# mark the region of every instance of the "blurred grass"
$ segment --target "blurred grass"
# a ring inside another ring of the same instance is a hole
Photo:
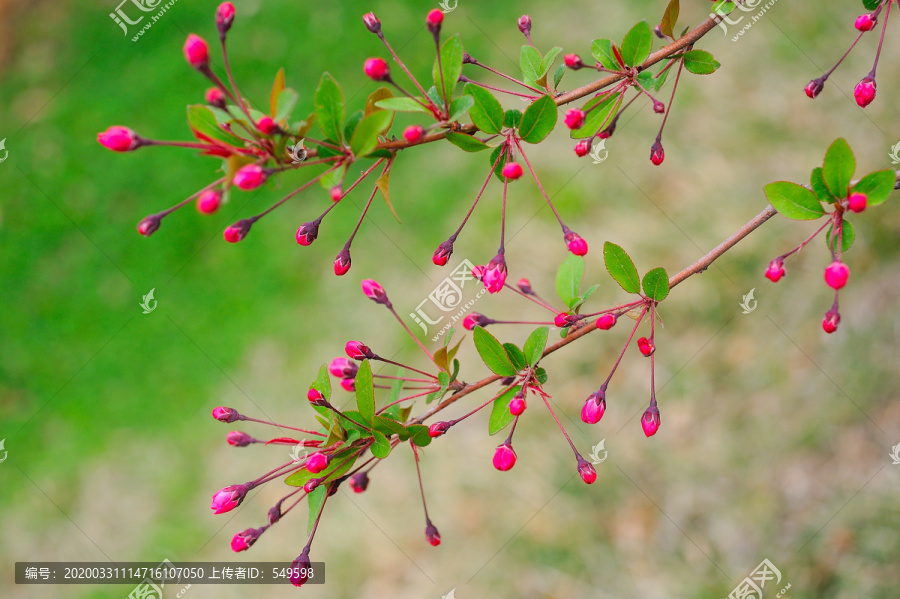
[[[95,133],[117,123],[159,139],[185,139],[184,106],[201,100],[205,82],[184,64],[179,49],[188,31],[213,39],[213,2],[178,3],[136,44],[124,39],[107,15],[113,5],[72,1],[28,4],[4,23],[12,50],[0,73],[0,134],[11,154],[0,167],[0,279],[4,284],[0,325],[0,432],[10,456],[0,467],[0,595],[46,597],[44,588],[12,585],[12,562],[28,560],[232,560],[227,541],[236,530],[259,525],[282,489],[265,488],[232,517],[210,518],[206,502],[215,489],[260,473],[259,451],[229,449],[208,413],[218,403],[292,424],[312,423],[301,396],[320,365],[354,337],[414,360],[399,330],[359,296],[356,285],[363,276],[382,280],[397,307],[410,312],[445,274],[430,264],[431,250],[455,228],[480,184],[485,160],[436,143],[405,155],[394,170],[392,195],[402,226],[377,202],[355,243],[353,270],[341,280],[330,275],[330,261],[356,222],[358,208],[337,209],[312,248],[297,248],[292,232],[329,201],[316,189],[259,223],[239,247],[221,242],[221,228],[276,201],[282,189],[237,195],[218,215],[176,214],[149,241],[133,233],[138,219],[184,198],[216,176],[217,161],[166,148],[117,156],[97,146]],[[438,551],[424,545],[411,458],[400,454],[377,469],[369,493],[332,503],[312,555],[328,563],[328,584],[303,592],[327,597],[439,597],[455,587],[459,597],[723,597],[766,556],[782,569],[792,597],[895,597],[898,540],[897,473],[886,454],[900,439],[897,378],[898,215],[892,204],[855,218],[859,238],[849,257],[854,278],[842,297],[843,329],[827,340],[817,324],[831,301],[819,278],[827,257],[819,242],[789,264],[789,278],[774,288],[759,276],[768,260],[803,239],[810,226],[776,219],[705,273],[678,287],[665,307],[658,356],[663,429],[649,442],[636,423],[647,396],[646,363],[629,357],[611,385],[608,415],[592,430],[578,422],[579,407],[613,363],[625,327],[548,360],[551,392],[583,452],[604,437],[610,454],[592,488],[575,481],[571,454],[546,413],[533,404],[516,437],[519,464],[502,477],[488,465],[495,441],[474,421],[425,452],[429,507],[445,541]],[[884,169],[897,127],[892,102],[900,83],[884,65],[876,102],[863,113],[852,102],[852,86],[869,69],[874,41],[867,36],[812,105],[800,90],[851,42],[857,5],[819,7],[813,19],[802,4],[779,2],[735,44],[716,30],[703,43],[725,66],[716,76],[684,79],[665,135],[666,163],[655,169],[646,159],[660,119],[644,106],[622,122],[602,165],[572,159],[571,144],[561,130],[529,155],[564,218],[589,241],[588,274],[602,282],[594,306],[622,299],[598,258],[605,239],[626,246],[642,271],[661,264],[673,273],[705,252],[763,207],[762,185],[777,178],[802,181],[835,136],[847,137],[863,170]],[[363,79],[360,64],[383,49],[358,23],[362,12],[376,11],[388,36],[418,75],[430,70],[430,42],[421,25],[426,5],[402,2],[319,4],[237,1],[239,18],[230,36],[233,67],[247,96],[262,105],[279,66],[302,97],[296,115],[309,113],[314,86],[326,68],[340,81],[351,106],[360,107],[375,85]],[[531,13],[536,45],[587,53],[591,38],[620,38],[635,20],[657,16],[663,2],[463,3],[446,19],[445,32],[461,32],[468,53],[503,70],[514,69],[520,43],[515,17]],[[512,277],[529,276],[540,293],[551,295],[553,272],[565,253],[558,229],[533,185],[513,188],[507,253]],[[493,187],[458,243],[455,257],[483,263],[495,253],[499,228],[499,195]],[[269,530],[247,558],[282,561],[300,552],[305,514]],[[56,587],[54,597],[119,597],[129,588]],[[478,311],[535,318],[528,306],[485,297]],[[241,587],[194,587],[188,596],[238,596]],[[737,306],[742,295],[757,285],[758,311],[744,317]],[[140,315],[138,302],[153,287],[160,305],[152,315]],[[895,64],[900,48],[889,37],[882,64]],[[682,23],[700,21],[703,8],[684,7]],[[583,72],[567,75],[563,88],[590,81]],[[467,347],[467,380],[480,373]],[[282,596],[275,587],[255,587],[256,596]],[[497,332],[522,342],[527,330]]]

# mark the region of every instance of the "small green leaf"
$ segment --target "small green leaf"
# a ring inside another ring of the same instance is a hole
[[[227,132],[220,127],[213,112],[207,107],[203,105],[194,105],[188,107],[187,112],[189,125],[191,129],[201,134],[220,142],[239,148],[243,147],[245,142],[241,139]]]
[[[864,193],[867,197],[867,205],[870,206],[880,205],[886,201],[894,190],[896,183],[896,173],[892,170],[880,170],[866,176],[862,179],[853,187],[852,191],[856,193]]]
[[[508,109],[504,114],[504,126],[514,128],[519,126],[523,115],[521,111],[514,109]]]
[[[570,254],[563,261],[558,270],[556,280],[556,290],[558,295],[563,302],[568,305],[572,300],[580,295],[580,288],[585,266],[583,258]]]
[[[482,131],[489,134],[499,134],[503,126],[504,113],[501,104],[488,90],[470,83],[465,86],[465,94],[470,96],[474,99],[474,104],[469,113],[474,124]]]
[[[578,298],[573,299],[573,301],[569,305],[570,310],[577,313],[580,308],[600,286],[599,284],[595,284],[583,292],[581,294]]]
[[[448,132],[446,135],[446,139],[454,145],[467,152],[477,152],[489,149],[488,145],[479,139],[471,135],[455,132]]]
[[[524,345],[524,354],[530,366],[536,365],[541,358],[547,342],[549,330],[549,327],[539,327],[530,334]]]
[[[510,412],[508,405],[511,400],[521,388],[517,386],[513,386],[505,392],[495,398],[489,420],[489,435],[495,434],[510,424],[515,418]]]
[[[530,45],[523,45],[521,48],[520,59],[520,63],[525,82],[530,85],[535,86],[537,81],[542,75],[541,71],[543,59],[540,52],[534,47]]]
[[[680,9],[679,0],[670,0],[660,24],[660,29],[663,34],[674,38],[674,34],[673,30],[678,18]]]
[[[882,4],[884,0],[863,0],[863,4],[866,9],[870,11],[875,10],[878,6]]]
[[[464,95],[458,97],[451,102],[449,109],[450,115],[448,119],[449,122],[455,122],[462,118],[474,105],[474,98],[469,95]]]
[[[311,534],[313,528],[327,497],[327,492],[328,490],[326,485],[320,485],[310,493],[307,497],[309,511],[308,524],[308,534]]]
[[[518,133],[522,140],[533,144],[537,144],[547,137],[554,127],[557,121],[557,107],[551,96],[544,95],[529,106],[524,113],[518,128]]]
[[[548,381],[548,376],[546,371],[543,367],[539,367],[535,369],[535,377],[539,384],[544,384]]]
[[[501,343],[490,333],[486,331],[483,327],[476,326],[473,333],[473,337],[476,348],[485,365],[494,373],[504,376],[514,376],[518,370],[514,367]]]
[[[411,440],[415,446],[424,447],[430,444],[432,440],[431,436],[429,434],[428,427],[423,425],[411,425],[408,429],[411,434]]]
[[[373,377],[369,360],[363,360],[359,367],[355,381],[355,385],[358,410],[367,423],[372,423],[375,411],[375,403]]]
[[[387,458],[391,451],[391,445],[386,436],[380,432],[376,430],[373,435],[374,442],[370,447],[370,451],[374,457],[382,459]]]
[[[357,110],[346,117],[343,129],[343,135],[344,139],[351,139],[357,127],[364,116],[364,110]]]
[[[615,110],[620,103],[621,93],[617,92],[606,98],[593,98],[584,105],[581,110],[587,114],[584,125],[580,128],[571,131],[569,136],[573,139],[579,139],[591,137],[600,130],[605,128],[611,123]]]
[[[514,344],[510,343],[504,343],[503,347],[506,351],[508,357],[517,371],[521,371],[528,367],[528,363],[522,350]]]
[[[449,386],[450,381],[450,377],[448,373],[444,371],[438,372],[438,378],[440,386],[439,390],[429,394],[426,398],[426,403],[430,403],[436,398],[441,398],[446,392]]]
[[[382,109],[397,112],[421,112],[426,113],[429,111],[421,104],[412,98],[404,97],[399,97],[397,98],[391,98],[380,100],[375,103],[375,106]]]
[[[820,201],[828,203],[833,203],[836,199],[825,183],[823,176],[823,169],[820,167],[816,167],[811,174],[811,186],[814,192],[818,197]]]
[[[716,61],[710,53],[703,50],[691,50],[684,53],[684,67],[689,71],[695,74],[706,75],[714,72],[722,65]]]
[[[592,42],[591,49],[593,57],[605,68],[616,71],[621,70],[613,55],[612,48],[612,42],[608,39],[597,39]]]
[[[489,160],[490,165],[493,167],[495,175],[502,181],[504,180],[501,173],[502,169],[509,161],[509,156],[508,152],[504,154],[503,158],[498,159],[506,146],[500,145],[495,148],[491,153]]]
[[[286,88],[279,93],[277,101],[277,112],[273,120],[280,121],[288,118],[293,111],[299,99],[299,95],[294,89]]]
[[[664,300],[667,296],[669,292],[669,282],[667,273],[664,268],[659,267],[651,270],[646,273],[643,279],[643,289],[646,296],[658,302]]]
[[[390,111],[377,111],[362,119],[362,120],[356,128],[351,139],[350,144],[351,150],[356,157],[362,157],[371,153],[377,146],[379,136],[384,133],[391,123],[393,116]]]
[[[390,418],[381,415],[377,415],[374,423],[376,428],[386,435],[397,434],[401,441],[409,440],[410,435],[409,430],[400,423]]]
[[[340,87],[330,73],[324,72],[314,95],[314,105],[317,123],[326,138],[341,142],[342,125],[345,117],[345,106],[344,97]]]
[[[846,197],[856,166],[855,157],[847,142],[840,137],[827,149],[823,167],[823,177],[827,186],[835,197],[842,199]]]
[[[767,184],[764,189],[772,206],[785,217],[796,220],[811,220],[821,217],[825,213],[816,194],[804,187],[792,182],[781,181]]]
[[[634,26],[626,35],[623,41],[621,51],[623,59],[628,66],[637,67],[649,57],[652,45],[652,30],[646,21],[641,21]]]
[[[566,64],[562,64],[557,67],[554,73],[553,78],[553,85],[554,89],[557,89],[561,81],[567,70]]]
[[[604,260],[607,270],[611,276],[627,293],[640,293],[640,280],[638,272],[632,260],[625,250],[619,246],[610,242],[605,242],[603,252],[604,256]]]
[[[446,40],[440,49],[440,66],[436,57],[433,68],[433,78],[440,97],[444,99],[449,103],[452,99],[456,84],[462,72],[462,65],[464,50],[459,35],[454,35]]]
[[[543,58],[540,69],[542,77],[549,73],[551,67],[556,58],[562,50],[562,48],[557,46],[548,51],[546,55]]]
[[[669,74],[674,67],[670,67],[669,69],[665,69],[665,67],[662,67],[657,75],[655,79],[654,86],[655,90],[658,91],[664,86]]]
[[[841,244],[841,252],[845,252],[849,250],[855,240],[855,229],[851,222],[844,220],[842,221]],[[831,249],[836,252],[837,244],[837,238],[833,234],[833,225],[829,226],[829,227],[825,237],[827,246]]]
[[[393,98],[393,93],[390,88],[389,88],[383,86],[378,88],[369,95],[366,102],[364,114],[367,116],[378,110],[383,110],[379,107],[376,104],[381,101]]]

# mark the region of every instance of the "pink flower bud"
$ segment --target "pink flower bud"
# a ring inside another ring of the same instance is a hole
[[[215,86],[207,89],[205,95],[205,99],[207,103],[217,108],[224,109],[226,105],[226,97],[223,91]]]
[[[240,431],[230,431],[226,438],[228,444],[237,447],[245,447],[254,442],[255,440],[249,435]]]
[[[158,230],[161,224],[161,217],[154,215],[150,215],[139,222],[137,226],[137,231],[143,236],[148,237]]]
[[[309,456],[306,461],[306,468],[311,474],[316,474],[324,470],[328,465],[328,458],[320,452],[316,452]]]
[[[314,478],[307,481],[303,486],[304,492],[308,494],[313,492],[320,484],[322,480]]]
[[[577,256],[583,256],[587,254],[588,250],[588,246],[585,240],[576,233],[569,230],[567,230],[564,237],[568,250],[573,254]]]
[[[390,303],[382,286],[372,279],[366,279],[362,281],[361,285],[364,295],[379,304],[389,305]]]
[[[578,142],[574,149],[575,152],[578,157],[582,157],[586,155],[590,152],[591,146],[590,141],[585,139]]]
[[[329,191],[330,196],[332,201],[336,203],[342,199],[343,195],[343,189],[341,185],[334,185]]]
[[[425,134],[424,128],[418,125],[411,125],[404,130],[403,135],[404,139],[411,144],[415,143],[422,139]]]
[[[266,180],[267,176],[264,170],[260,165],[254,164],[250,164],[243,167],[236,172],[233,178],[234,185],[240,189],[246,191],[255,189],[262,185]]]
[[[563,328],[571,325],[570,319],[570,315],[567,313],[558,313],[554,319],[554,324],[556,327]]]
[[[847,265],[839,261],[834,261],[824,270],[824,278],[827,285],[833,289],[838,290],[845,286],[849,277],[850,272]]]
[[[646,357],[651,356],[655,351],[655,346],[653,342],[645,337],[641,337],[637,342],[640,352]]]
[[[355,379],[345,378],[340,381],[340,384],[343,389],[348,392],[355,392]]]
[[[338,255],[334,261],[333,266],[335,275],[340,276],[344,275],[349,271],[351,264],[351,259],[349,249],[345,248]]]
[[[824,81],[823,77],[818,79],[814,79],[808,83],[804,90],[806,94],[809,98],[814,99],[819,95],[824,88]]]
[[[566,114],[564,120],[566,126],[572,130],[577,129],[583,126],[585,121],[585,113],[578,109],[571,109]]]
[[[493,458],[493,466],[500,471],[508,471],[514,467],[517,457],[515,452],[511,445],[507,443],[504,443],[496,448]]]
[[[474,312],[465,317],[463,323],[464,328],[471,331],[477,326],[486,327],[492,321],[480,313]]]
[[[389,76],[389,68],[386,62],[380,58],[370,58],[364,62],[364,72],[367,76],[376,81],[381,81],[386,80]]]
[[[785,274],[783,258],[779,257],[770,262],[765,273],[766,278],[767,278],[774,283],[778,282]]]
[[[309,578],[311,563],[308,555],[309,549],[308,547],[291,563],[289,579],[293,586],[299,587],[306,583]]]
[[[236,534],[231,541],[231,547],[234,552],[240,552],[249,549],[257,540],[261,534],[265,531],[267,527],[262,527],[257,529],[253,528],[249,528]]]
[[[249,490],[247,486],[243,485],[232,485],[222,489],[214,494],[211,505],[211,509],[217,514],[225,513],[240,505]]]
[[[515,162],[509,162],[503,167],[501,172],[503,177],[511,181],[516,180],[522,176],[523,172],[522,166]]]
[[[478,281],[483,282],[483,277],[485,266],[481,265],[476,265],[471,268],[471,273],[474,279]]]
[[[222,36],[230,29],[233,23],[235,15],[235,6],[230,2],[224,2],[217,8],[216,15],[216,22],[217,28]]]
[[[253,221],[249,219],[243,219],[225,229],[223,236],[226,241],[230,243],[236,243],[244,239],[249,232]]]
[[[427,26],[430,32],[436,35],[439,33],[444,16],[443,12],[439,9],[433,9],[427,14],[426,21]]]
[[[314,388],[310,388],[307,394],[307,398],[310,403],[316,405],[322,405],[325,401],[324,395],[318,390]]]
[[[829,334],[834,333],[838,328],[841,318],[839,312],[835,309],[831,309],[826,314],[823,320],[822,326],[824,331]]]
[[[447,240],[439,245],[439,246],[435,251],[432,258],[433,263],[438,266],[444,266],[453,252],[453,240]]]
[[[220,406],[213,409],[212,416],[217,420],[221,422],[231,423],[240,419],[240,414],[234,409]]]
[[[532,21],[530,16],[526,14],[519,17],[518,22],[518,27],[521,32],[527,36],[528,36],[532,28]]]
[[[450,429],[450,424],[444,421],[440,421],[430,425],[428,431],[430,437],[435,438],[439,437],[446,433]]]
[[[375,355],[369,347],[358,341],[349,341],[345,346],[345,353],[352,359],[357,360],[370,359],[375,358]]]
[[[534,292],[531,286],[530,281],[526,278],[522,278],[517,282],[517,286],[521,292],[527,295],[534,295]]]
[[[358,370],[358,366],[347,358],[343,357],[338,357],[333,359],[328,368],[332,376],[339,378],[354,378]]]
[[[426,528],[425,533],[428,543],[435,547],[439,546],[441,542],[441,538],[440,534],[438,530],[429,520],[426,524]]]
[[[660,416],[658,408],[654,400],[652,400],[650,405],[644,413],[641,419],[642,428],[646,436],[649,437],[653,436],[658,431],[660,424]]]
[[[859,213],[865,210],[867,206],[867,197],[865,194],[856,192],[849,195],[847,203],[848,209],[856,213]]]
[[[204,214],[211,214],[217,211],[221,203],[221,193],[217,190],[207,190],[198,197],[196,204],[198,211]]]
[[[507,268],[503,254],[498,253],[490,262],[485,269],[482,276],[482,280],[489,293],[496,293],[503,289],[507,274]]]
[[[596,325],[598,329],[605,330],[609,330],[615,325],[617,321],[617,317],[613,314],[608,313],[600,316],[597,321]]]
[[[861,15],[856,19],[855,24],[856,29],[862,32],[866,32],[871,30],[877,25],[877,19],[871,14],[867,13]]]
[[[863,108],[867,106],[875,99],[876,93],[876,83],[874,79],[867,76],[858,83],[854,91],[854,96],[858,105]]]
[[[264,115],[257,121],[256,126],[259,131],[266,135],[269,135],[275,132],[276,128],[276,124],[274,120],[270,117]]]
[[[584,482],[589,485],[595,482],[597,477],[596,471],[593,465],[582,458],[580,458],[577,466],[579,474]]]
[[[120,126],[113,126],[97,135],[98,142],[108,149],[117,152],[125,152],[132,151],[140,147],[142,141],[133,130]]]
[[[305,223],[298,228],[296,235],[296,239],[297,243],[303,246],[308,246],[312,244],[312,242],[316,240],[318,233],[319,225],[316,221]]]
[[[654,101],[653,105],[654,111],[655,113],[660,114],[664,113],[665,111],[665,106],[661,101],[655,100]]]
[[[203,69],[208,68],[209,60],[208,47],[206,42],[201,38],[194,34],[189,34],[183,48],[184,54],[189,64],[196,69]]]
[[[367,29],[371,32],[378,34],[381,30],[381,23],[374,13],[369,13],[363,14],[363,21]]]
[[[665,154],[664,149],[660,141],[658,139],[653,145],[651,149],[651,157],[650,157],[652,164],[658,166],[662,164],[665,158]]]
[[[519,393],[509,402],[508,407],[510,413],[514,416],[519,416],[526,410],[527,406],[523,393]]]
[[[354,493],[361,493],[366,491],[369,484],[369,479],[368,475],[365,471],[361,471],[350,477],[348,484]]]
[[[581,412],[581,417],[582,421],[588,424],[595,424],[601,420],[605,412],[606,406],[605,393],[601,390],[591,395],[586,401]]]
[[[568,54],[564,56],[564,63],[568,68],[576,70],[584,67],[585,66],[581,58],[576,54]]]

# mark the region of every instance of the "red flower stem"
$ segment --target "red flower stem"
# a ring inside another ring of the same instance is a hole
[[[504,144],[503,150],[499,153],[498,157],[490,169],[486,178],[473,203],[456,232],[450,237],[450,241],[455,241],[469,219],[483,194],[497,166],[506,154],[508,151],[508,139]]]
[[[819,228],[808,238],[804,241],[798,246],[794,249],[787,253],[781,256],[782,260],[801,250],[825,229],[828,225],[833,223],[835,217],[833,215],[832,218],[826,220],[826,222]]]
[[[377,356],[375,359],[382,362],[400,367],[423,375],[428,377],[433,380],[438,380],[438,377],[431,374],[415,368],[392,360]]]
[[[537,176],[537,175],[523,150],[521,145],[517,139],[513,138],[513,140],[522,156],[538,187],[545,198],[553,213],[562,227],[566,227],[556,210],[552,202],[544,189]]]
[[[316,183],[325,176],[337,169],[340,165],[334,165],[333,167],[315,177],[274,204],[264,211],[255,216],[251,217],[251,220],[255,222],[275,209],[293,197],[297,195]]]
[[[428,395],[440,389],[438,387],[434,387],[427,391],[414,395],[398,399],[386,405],[382,408],[377,411],[376,414],[381,414],[390,407],[401,402],[420,397]]]
[[[160,218],[164,217],[189,203],[194,199],[206,191],[224,182],[226,178],[221,178],[208,185],[187,198],[181,202],[157,214]]]
[[[487,84],[472,80],[462,75],[459,80],[465,83],[470,83],[483,88],[502,93],[524,98],[531,100],[535,100],[536,96],[529,95],[516,92],[493,86]]]
[[[542,96],[542,91],[526,84],[526,83],[494,69],[470,57],[470,63],[483,68],[497,75],[517,84]]]
[[[888,20],[893,2],[888,2],[880,39],[875,59],[872,70],[869,76],[874,79],[884,41]]]
[[[293,427],[285,425],[277,424],[273,422],[257,419],[241,415],[243,416],[239,420],[254,422],[268,425],[276,427],[281,428],[298,431],[304,433],[318,436],[325,437],[326,435],[322,433],[305,429]]]
[[[638,317],[626,343],[622,349],[610,373],[601,388],[605,389],[606,388],[621,362],[628,347],[632,341],[635,334],[647,310],[646,306],[645,306]]]

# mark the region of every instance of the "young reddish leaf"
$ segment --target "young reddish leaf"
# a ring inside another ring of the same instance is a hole
[[[270,115],[274,118],[278,111],[278,99],[280,94],[285,88],[285,74],[283,66],[277,73],[273,83],[272,89],[270,95]]]
[[[674,38],[674,27],[678,18],[680,9],[679,0],[670,0],[660,24],[660,29],[663,34]]]

